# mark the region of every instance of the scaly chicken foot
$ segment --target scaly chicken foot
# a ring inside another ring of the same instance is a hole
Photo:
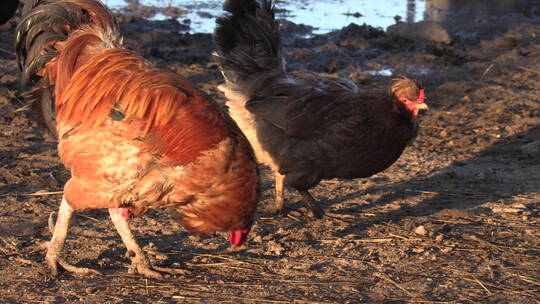
[[[78,267],[71,264],[70,264],[62,258],[58,256],[57,261],[58,265],[59,265],[65,270],[69,272],[84,276],[85,275],[91,274],[98,275],[102,275],[102,273],[97,270],[89,268],[83,267]]]
[[[180,269],[176,269],[153,266],[149,266],[148,261],[143,251],[135,240],[128,222],[125,209],[121,208],[110,208],[109,213],[112,221],[127,249],[126,255],[131,259],[132,263],[128,269],[128,273],[133,274],[139,274],[156,279],[164,279],[160,272],[171,274],[184,274],[185,272]]]
[[[278,214],[284,215],[288,214],[292,212],[300,212],[292,208],[285,207],[284,190],[284,182],[285,176],[275,171],[275,213]],[[316,201],[311,195],[308,191],[300,191],[303,198],[311,209],[311,216],[320,219],[325,215],[325,212],[318,206]]]
[[[302,215],[302,212],[296,209],[285,206],[284,189],[284,180],[285,176],[275,172],[275,208],[274,212],[276,215],[289,216],[293,217]]]
[[[355,217],[351,215],[343,214],[339,214],[330,212],[326,212],[321,209],[317,204],[317,202],[313,197],[308,191],[300,191],[301,194],[304,199],[311,209],[313,213],[313,216],[320,219],[324,216],[333,218],[342,219],[354,219]]]
[[[299,191],[303,198],[306,203],[307,203],[311,210],[312,215],[316,218],[320,219],[324,217],[325,213],[317,204],[317,202],[310,193],[306,190],[304,191]]]
[[[66,239],[70,222],[73,214],[73,210],[64,197],[63,198],[58,213],[56,224],[55,226],[52,212],[49,218],[49,229],[53,235],[50,241],[45,244],[47,251],[45,259],[54,277],[58,274],[58,264],[66,271],[81,275],[94,274],[102,274],[98,271],[93,269],[82,267],[77,267],[70,264],[62,258],[60,256],[64,243]]]

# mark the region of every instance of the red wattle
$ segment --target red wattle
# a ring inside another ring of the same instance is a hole
[[[247,240],[247,237],[252,227],[248,226],[248,228],[245,228],[241,230],[234,231],[230,231],[230,245],[233,246],[237,247],[241,246],[245,244]]]

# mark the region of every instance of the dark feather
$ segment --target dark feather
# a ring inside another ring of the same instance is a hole
[[[57,138],[54,107],[54,88],[48,85],[48,81],[44,79],[39,80],[35,87],[31,91],[24,93],[22,97],[32,106],[32,112],[37,122],[39,127],[44,133],[44,137],[47,139],[53,140]]]
[[[341,82],[331,84],[332,78],[319,77],[320,81],[316,82],[310,77],[305,79],[295,78],[294,82],[289,78],[267,83],[247,102],[246,107],[256,118],[258,122],[257,135],[264,149],[272,155],[278,166],[279,172],[285,176],[286,184],[299,190],[306,190],[318,184],[321,179],[367,177],[383,170],[395,162],[407,145],[417,134],[416,126],[407,110],[400,114],[393,112],[394,95],[389,92],[377,90],[360,92],[356,86],[352,87]]]
[[[217,19],[213,38],[217,48],[216,60],[221,67],[226,80],[237,86],[244,88],[254,87],[252,81],[265,81],[266,78],[283,72],[283,66],[281,54],[281,39],[278,26],[274,18],[273,5],[271,0],[227,0],[224,5],[224,9],[232,14]],[[263,74],[263,77],[254,77],[255,74]]]
[[[47,1],[45,0],[26,0],[22,10],[22,16],[26,16],[29,15],[30,11],[36,7],[41,3]]]
[[[14,15],[19,4],[19,0],[2,0],[2,2],[0,5],[0,25],[5,23]]]
[[[56,135],[54,104],[54,94],[48,79],[42,77],[42,71],[48,62],[55,58],[58,54],[56,43],[66,40],[70,32],[90,23],[95,22],[99,24],[117,26],[110,13],[97,2],[93,1],[79,0],[72,3],[58,0],[27,0],[23,9],[22,20],[17,27],[16,40],[16,50],[19,66],[22,72],[21,82],[25,86],[33,86],[31,93],[27,94],[27,102],[32,104],[32,108],[37,117],[39,125],[45,128],[45,134]]]
[[[417,126],[411,112],[397,99],[398,95],[414,100],[420,89],[413,80],[399,79],[394,86],[394,90],[386,89],[361,90],[348,79],[322,76],[310,73],[296,74],[286,73],[281,64],[279,28],[275,22],[271,0],[229,0],[223,8],[232,14],[218,19],[214,37],[218,53],[215,57],[227,81],[225,90],[233,91],[236,97],[239,93],[247,99],[244,106],[243,100],[233,100],[237,104],[241,104],[254,116],[255,122],[251,127],[256,129],[257,139],[263,150],[271,156],[271,165],[277,165],[275,169],[285,176],[285,183],[298,190],[307,190],[316,185],[323,179],[368,177],[387,168],[398,159],[405,148],[417,134]]]

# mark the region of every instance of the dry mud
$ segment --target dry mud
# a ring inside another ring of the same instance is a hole
[[[349,181],[335,180],[325,181],[312,191],[325,210],[350,216],[346,219],[327,218],[317,221],[301,214],[305,207],[297,193],[289,190],[287,203],[300,209],[300,213],[289,217],[273,216],[273,183],[270,171],[264,168],[263,196],[249,244],[238,250],[230,249],[225,234],[195,236],[183,231],[166,211],[156,211],[132,221],[137,238],[146,249],[153,264],[185,269],[184,275],[155,280],[127,274],[128,261],[124,256],[125,248],[103,209],[76,214],[64,252],[68,260],[81,266],[99,268],[104,276],[79,277],[66,273],[51,279],[43,261],[44,253],[39,245],[51,238],[46,224],[50,213],[56,210],[61,196],[57,195],[70,174],[58,161],[55,143],[43,141],[22,99],[13,45],[16,18],[0,29],[0,297],[2,303],[472,303],[540,303],[540,95],[540,21],[535,19],[511,18],[488,29],[477,28],[477,35],[455,36],[450,45],[393,37],[370,27],[353,25],[326,35],[302,38],[307,28],[284,22],[285,52],[291,70],[306,70],[349,77],[363,87],[388,85],[390,76],[371,75],[373,70],[392,69],[396,74],[417,77],[425,87],[430,110],[420,115],[421,130],[417,139],[391,168],[370,178]],[[136,51],[158,65],[176,71],[223,103],[224,99],[215,88],[222,80],[210,56],[213,46],[209,34],[182,35],[183,25],[173,21],[151,22],[132,17],[119,16],[127,47]]]

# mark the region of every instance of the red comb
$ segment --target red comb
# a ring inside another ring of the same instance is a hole
[[[424,91],[425,90],[421,89],[419,90],[419,94],[416,100],[416,103],[423,103],[425,100],[425,96]]]

